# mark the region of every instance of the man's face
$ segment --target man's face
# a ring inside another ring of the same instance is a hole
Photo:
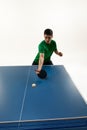
[[[49,44],[50,44],[51,41],[53,37],[54,36],[48,35],[45,34],[44,36],[45,40],[46,43]]]

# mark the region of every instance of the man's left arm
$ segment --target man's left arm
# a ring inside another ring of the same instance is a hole
[[[63,53],[58,51],[58,50],[53,51],[58,55],[61,56],[63,56]]]
[[[54,40],[54,46],[55,44],[54,50],[55,54],[60,55],[58,56],[63,56],[63,53],[58,51],[56,42]]]

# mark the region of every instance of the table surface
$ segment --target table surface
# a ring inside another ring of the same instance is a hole
[[[40,79],[35,73],[35,69],[38,67],[35,65],[33,66],[1,66],[0,69],[0,127],[4,129],[8,125],[9,128],[15,126],[15,128],[19,127],[31,127],[35,129],[36,127],[40,127],[41,123],[43,122],[50,127],[52,127],[52,121],[54,122],[53,127],[56,122],[56,121],[67,120],[81,119],[85,119],[87,124],[87,105],[83,99],[81,95],[77,89],[71,78],[63,65],[43,66],[43,67],[47,72],[47,78],[43,80],[44,79]],[[32,87],[32,83],[36,83],[36,87]],[[31,123],[30,126],[29,125],[25,123]],[[51,122],[51,126],[50,126],[49,122]],[[35,124],[33,126],[32,122],[33,123]]]

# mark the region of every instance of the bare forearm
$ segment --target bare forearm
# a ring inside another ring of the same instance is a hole
[[[39,60],[38,67],[36,71],[36,74],[39,74],[42,68],[44,61],[44,53],[40,53]]]
[[[40,57],[39,59],[38,70],[41,70],[44,62],[44,57]]]
[[[57,49],[55,52],[58,56],[59,54],[58,50]]]
[[[63,56],[63,53],[58,51],[57,49],[55,52],[55,53],[60,56]]]

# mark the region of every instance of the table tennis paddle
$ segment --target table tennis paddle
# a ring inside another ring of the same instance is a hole
[[[40,74],[37,74],[39,78],[44,79],[47,77],[47,72],[45,70],[41,69],[42,70],[38,73]]]

